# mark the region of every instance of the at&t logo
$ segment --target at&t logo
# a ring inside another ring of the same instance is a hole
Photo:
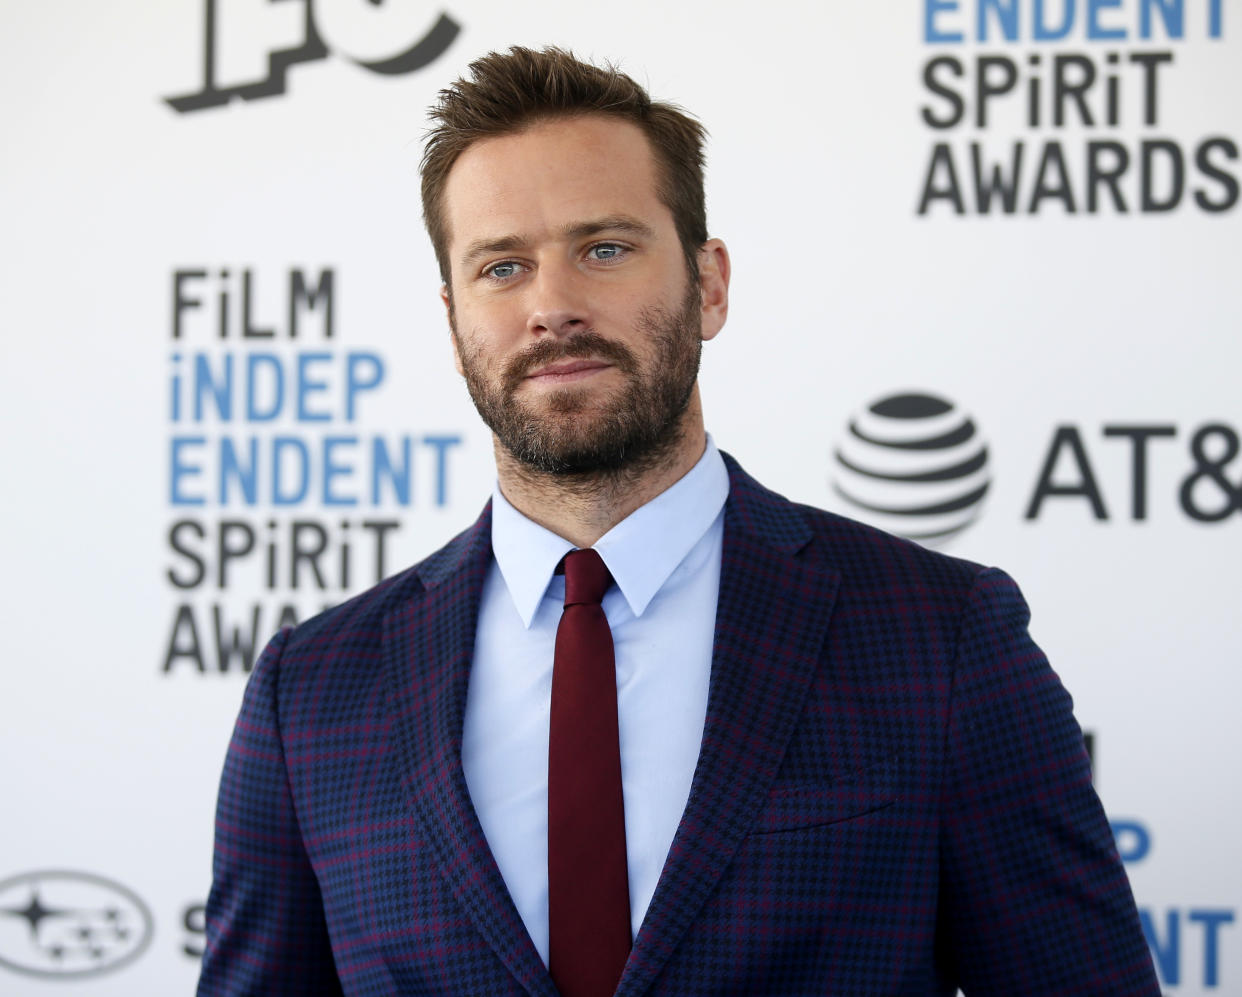
[[[31,976],[65,978],[93,976],[122,967],[140,956],[152,939],[153,921],[149,909],[137,895],[118,883],[89,873],[64,871],[27,872],[0,882],[0,968]]]
[[[447,14],[431,14],[420,0],[203,0],[203,85],[195,92],[164,99],[180,113],[221,106],[235,97],[250,100],[284,94],[288,69],[295,64],[325,59],[332,51],[371,72],[386,75],[405,74],[424,67],[444,53],[461,29]]]
[[[974,521],[990,485],[987,448],[971,418],[946,399],[926,393],[906,392],[879,399],[854,416],[835,454],[834,490],[864,519],[894,534],[925,543],[936,543],[952,537]]]
[[[1242,436],[1235,423],[1214,420],[1188,426],[1159,422],[1107,422],[1098,428],[1100,442],[1089,443],[1093,434],[1074,422],[1055,425],[1042,456],[1031,454],[1033,485],[1020,516],[1028,522],[1048,518],[1142,523],[1152,518],[1153,492],[1156,516],[1181,513],[1189,522],[1207,526],[1238,526],[1242,511]],[[834,453],[833,491],[849,505],[847,512],[888,532],[930,545],[955,536],[977,519],[991,483],[988,449],[972,420],[952,402],[927,392],[902,392],[877,399],[852,418]]]

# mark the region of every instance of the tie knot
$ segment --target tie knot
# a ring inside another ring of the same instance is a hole
[[[610,573],[596,550],[589,548],[575,550],[568,553],[563,560],[565,580],[565,606],[576,604],[600,604],[612,581]]]

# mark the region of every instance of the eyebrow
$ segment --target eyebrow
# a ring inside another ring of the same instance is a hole
[[[568,224],[558,231],[561,238],[573,240],[584,238],[604,232],[618,232],[649,239],[654,238],[655,232],[651,227],[635,218],[625,215],[615,215]],[[466,267],[491,254],[511,252],[522,248],[530,243],[530,237],[522,234],[513,234],[495,238],[476,240],[467,246],[460,259],[460,263]]]

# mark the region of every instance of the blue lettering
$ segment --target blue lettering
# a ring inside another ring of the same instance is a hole
[[[361,391],[375,389],[384,380],[384,365],[382,360],[377,354],[352,352],[347,355],[346,421],[354,421],[356,413],[356,396]],[[370,373],[364,377],[360,372],[360,368],[370,367]]]
[[[182,451],[186,447],[200,447],[205,445],[206,439],[200,436],[176,437],[171,438],[170,469],[170,504],[200,506],[206,504],[203,496],[183,495],[182,488],[183,479],[198,476],[202,471],[201,464],[185,462]]]
[[[447,502],[447,447],[460,445],[462,439],[458,436],[453,436],[425,436],[422,441],[427,445],[435,447],[437,451],[436,492],[436,506],[444,506]]]
[[[1017,0],[980,0],[977,12],[977,37],[979,41],[988,41],[988,11],[992,10],[1000,26],[1003,37],[1008,41],[1017,41],[1019,37],[1018,14]]]
[[[944,11],[956,11],[958,7],[958,0],[925,0],[925,39],[927,43],[962,42],[965,36],[959,31],[945,32],[939,29],[936,24],[937,15]]]
[[[257,352],[247,355],[247,383],[246,416],[250,421],[262,422],[274,420],[283,408],[284,394],[284,383],[283,366],[279,357],[272,353]],[[271,381],[269,389],[265,394],[269,401],[267,408],[261,408],[258,396],[258,386],[260,382],[260,371],[265,367],[271,374]]]
[[[171,357],[174,367],[173,373],[170,384],[170,411],[171,421],[176,422],[180,421],[180,398],[181,380],[179,367],[182,356],[178,353],[173,353]]]
[[[1234,922],[1234,912],[1227,910],[1192,909],[1187,913],[1188,920],[1203,924],[1204,928],[1204,987],[1217,987],[1219,980],[1219,956],[1218,929],[1223,924],[1228,924]]]
[[[253,506],[257,502],[256,471],[258,460],[258,440],[252,437],[249,441],[249,457],[248,464],[244,469],[239,461],[233,440],[224,436],[220,441],[219,502],[221,506],[228,506],[229,480],[236,480],[245,504]]]
[[[371,504],[377,506],[381,504],[381,478],[385,476],[391,485],[395,499],[401,506],[408,506],[410,502],[411,480],[411,439],[408,435],[401,437],[401,461],[399,466],[395,464],[384,438],[376,436],[372,444],[372,473]]]
[[[204,418],[204,396],[211,395],[215,400],[217,416],[222,422],[232,418],[233,357],[230,353],[223,356],[223,365],[222,380],[217,381],[211,369],[210,358],[204,353],[195,354],[195,364],[193,378],[195,385],[194,421],[201,422]]]
[[[1111,821],[1111,827],[1119,854],[1123,862],[1128,864],[1138,862],[1146,857],[1151,847],[1151,836],[1145,826],[1135,821]]]
[[[1062,17],[1060,24],[1054,27],[1048,25],[1045,16],[1045,0],[1034,0],[1033,15],[1034,38],[1038,41],[1052,41],[1064,39],[1071,31],[1075,17],[1075,6],[1076,0],[1063,0]]]
[[[1176,910],[1168,911],[1166,917],[1166,943],[1161,945],[1150,911],[1146,907],[1139,910],[1141,927],[1153,956],[1156,967],[1164,984],[1175,986],[1180,983],[1180,917]]]
[[[356,446],[358,441],[355,436],[328,436],[323,438],[323,467],[322,500],[326,506],[357,506],[357,498],[353,496],[339,496],[333,490],[333,483],[336,478],[352,475],[354,468],[352,463],[336,463],[333,458],[333,452],[340,446]]]
[[[301,353],[298,357],[298,420],[305,422],[322,422],[331,420],[330,412],[324,411],[312,411],[308,405],[309,395],[325,392],[328,386],[326,381],[312,379],[309,369],[312,364],[331,362],[332,354],[324,352]]]
[[[272,503],[279,506],[296,504],[304,500],[309,489],[309,453],[304,443],[296,437],[278,436],[272,439]],[[285,462],[281,457],[287,451],[291,453],[291,458],[295,463],[299,483],[293,491],[288,492],[284,491],[283,482]]]
[[[1101,26],[1099,22],[1100,11],[1105,8],[1117,8],[1121,6],[1122,0],[1087,0],[1088,26],[1088,38],[1092,40],[1125,40],[1127,36],[1125,28],[1106,28]]]
[[[1020,42],[1028,30],[1032,42],[1056,42],[1068,38],[1080,24],[1078,0],[974,0],[973,13],[958,0],[923,0],[924,41],[929,44],[962,43],[967,39],[967,25],[973,30],[971,40],[981,43]],[[1178,41],[1186,39],[1186,0],[1082,0],[1082,31],[1087,40],[1095,42],[1123,42],[1129,39],[1150,40],[1157,37]],[[1223,0],[1206,0],[1206,30],[1208,38],[1219,39],[1223,36]]]
[[[1184,11],[1183,0],[1143,0],[1140,15],[1140,36],[1144,39],[1150,39],[1152,31],[1152,7],[1159,9],[1165,32],[1170,39],[1182,39],[1184,32]]]

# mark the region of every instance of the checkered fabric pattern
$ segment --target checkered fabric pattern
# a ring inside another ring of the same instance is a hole
[[[1026,631],[1028,611],[1015,585],[1003,573],[939,555],[834,515],[795,505],[762,488],[727,458],[731,480],[706,727],[688,804],[617,995],[952,995],[1159,995],[1129,887],[1096,795],[1069,697]],[[472,527],[422,563],[272,641],[251,676],[226,763],[219,798],[208,941],[198,995],[556,995],[505,888],[470,802],[460,762],[462,721],[481,587],[490,559],[490,510]]]

